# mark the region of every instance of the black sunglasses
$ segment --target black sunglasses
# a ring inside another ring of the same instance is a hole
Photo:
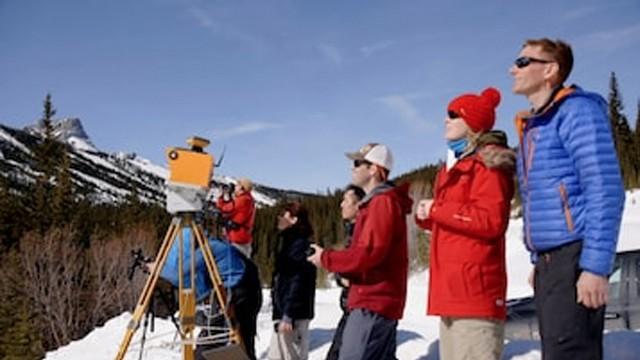
[[[461,117],[457,112],[449,110],[447,113],[449,118],[452,119],[456,119]]]
[[[356,168],[357,168],[363,165],[371,165],[372,163],[366,160],[356,159],[353,162],[353,167]]]
[[[551,63],[555,61],[539,59],[531,57],[524,56],[517,58],[514,62],[514,63],[517,68],[524,68],[531,64],[532,63],[544,63],[542,64]]]

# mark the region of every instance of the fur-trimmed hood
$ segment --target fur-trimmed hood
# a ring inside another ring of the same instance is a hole
[[[515,170],[516,158],[516,152],[508,147],[507,135],[503,131],[495,130],[482,134],[478,140],[477,151],[478,156],[483,162],[487,168],[498,169],[514,172]]]

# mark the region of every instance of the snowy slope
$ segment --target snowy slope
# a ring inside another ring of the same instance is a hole
[[[407,303],[403,319],[399,322],[397,355],[400,360],[437,360],[438,318],[425,315],[428,279],[425,272],[412,275],[409,282]],[[47,360],[76,360],[85,359],[89,353],[92,359],[99,360],[113,359],[116,353],[130,317],[128,312],[111,320],[82,339],[47,354]],[[310,329],[311,339],[310,360],[324,359],[332,338],[333,331],[341,314],[337,301],[340,289],[334,288],[316,291],[316,318],[312,321]],[[528,256],[522,244],[521,220],[512,220],[508,230],[507,260],[509,279],[508,293],[510,298],[529,295],[533,292],[526,283],[530,268]],[[178,360],[182,358],[171,321],[156,319],[156,332],[148,334],[143,359],[166,360]],[[640,240],[638,236],[640,229],[640,190],[628,192],[618,250],[636,249],[640,247]],[[612,332],[605,335],[605,359],[610,360],[638,359],[637,350],[640,346],[640,332]],[[260,359],[265,359],[272,329],[269,290],[264,290],[265,303],[259,316],[258,325],[259,336],[256,342],[257,353]],[[539,346],[536,342],[519,341],[506,343],[504,359],[533,360],[540,360]],[[138,359],[141,329],[135,335],[126,358],[131,360]]]
[[[31,154],[31,151],[24,145],[16,139],[10,134],[1,128],[0,129],[0,140],[3,140],[9,142],[10,144],[24,152],[24,153]]]

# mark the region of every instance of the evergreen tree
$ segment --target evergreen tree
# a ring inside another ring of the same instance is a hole
[[[2,335],[2,350],[3,354],[2,359],[9,360],[15,360],[40,359],[44,358],[45,352],[40,338],[39,329],[35,329],[34,323],[36,323],[35,319],[31,314],[29,303],[26,299],[18,299],[17,297],[11,300],[13,304],[12,312],[13,322]]]
[[[640,99],[638,100],[637,109],[637,113],[634,131],[636,140],[639,140],[640,142]]]
[[[623,107],[617,79],[615,72],[612,72],[610,76],[610,82],[609,86],[610,90],[608,99],[609,109],[609,117],[611,129],[616,150],[618,150],[618,127],[619,119],[622,115]]]
[[[122,220],[124,225],[128,227],[134,225],[138,224],[141,220],[145,213],[145,204],[140,200],[138,184],[132,180],[129,187],[129,191],[124,200],[121,206],[122,208]]]
[[[35,183],[33,207],[30,219],[34,222],[33,227],[37,229],[42,233],[48,229],[52,224],[52,210],[51,206],[53,194],[53,184],[55,179],[57,163],[61,149],[60,143],[55,138],[53,124],[53,117],[57,111],[53,107],[50,94],[47,94],[44,101],[44,105],[43,116],[38,123],[42,126],[43,138],[34,151],[35,157],[35,168],[38,173]]]
[[[23,293],[22,278],[18,263],[16,250],[12,250],[4,255],[0,260],[3,264],[3,270],[0,274],[0,359],[40,359],[44,358],[45,353],[38,321],[32,311],[33,307],[28,297]]]
[[[639,175],[640,177],[640,99],[638,100],[637,109],[636,121],[635,123],[634,134],[636,154],[635,157],[636,168],[638,169]]]
[[[623,105],[621,95],[618,88],[618,82],[614,72],[612,72],[610,82],[609,107],[609,114],[614,142],[623,177],[625,188],[637,187],[639,180],[639,171],[636,156],[636,149],[634,139],[626,117],[623,113]]]
[[[56,182],[53,194],[51,207],[52,213],[51,215],[53,224],[59,226],[67,224],[71,221],[75,207],[75,198],[73,185],[70,168],[71,164],[69,154],[65,146],[61,146],[60,157],[60,163],[56,173]]]
[[[18,181],[14,179],[15,175],[10,173],[7,177],[0,175],[0,243],[4,248],[8,249],[18,242],[23,233],[30,229],[31,224],[29,219],[28,208],[28,203],[29,199],[17,191],[14,191],[12,185]],[[0,249],[0,254],[4,252]]]
[[[4,176],[0,175],[0,243],[6,246],[10,244],[10,235],[12,219],[12,214],[11,210],[14,204],[12,204],[12,198],[9,192],[8,180]]]

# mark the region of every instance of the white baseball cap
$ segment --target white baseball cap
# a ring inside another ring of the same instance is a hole
[[[352,160],[365,160],[382,167],[391,172],[393,165],[393,158],[392,154],[390,150],[386,145],[375,143],[369,143],[360,148],[358,151],[350,153],[346,153],[347,157]]]

